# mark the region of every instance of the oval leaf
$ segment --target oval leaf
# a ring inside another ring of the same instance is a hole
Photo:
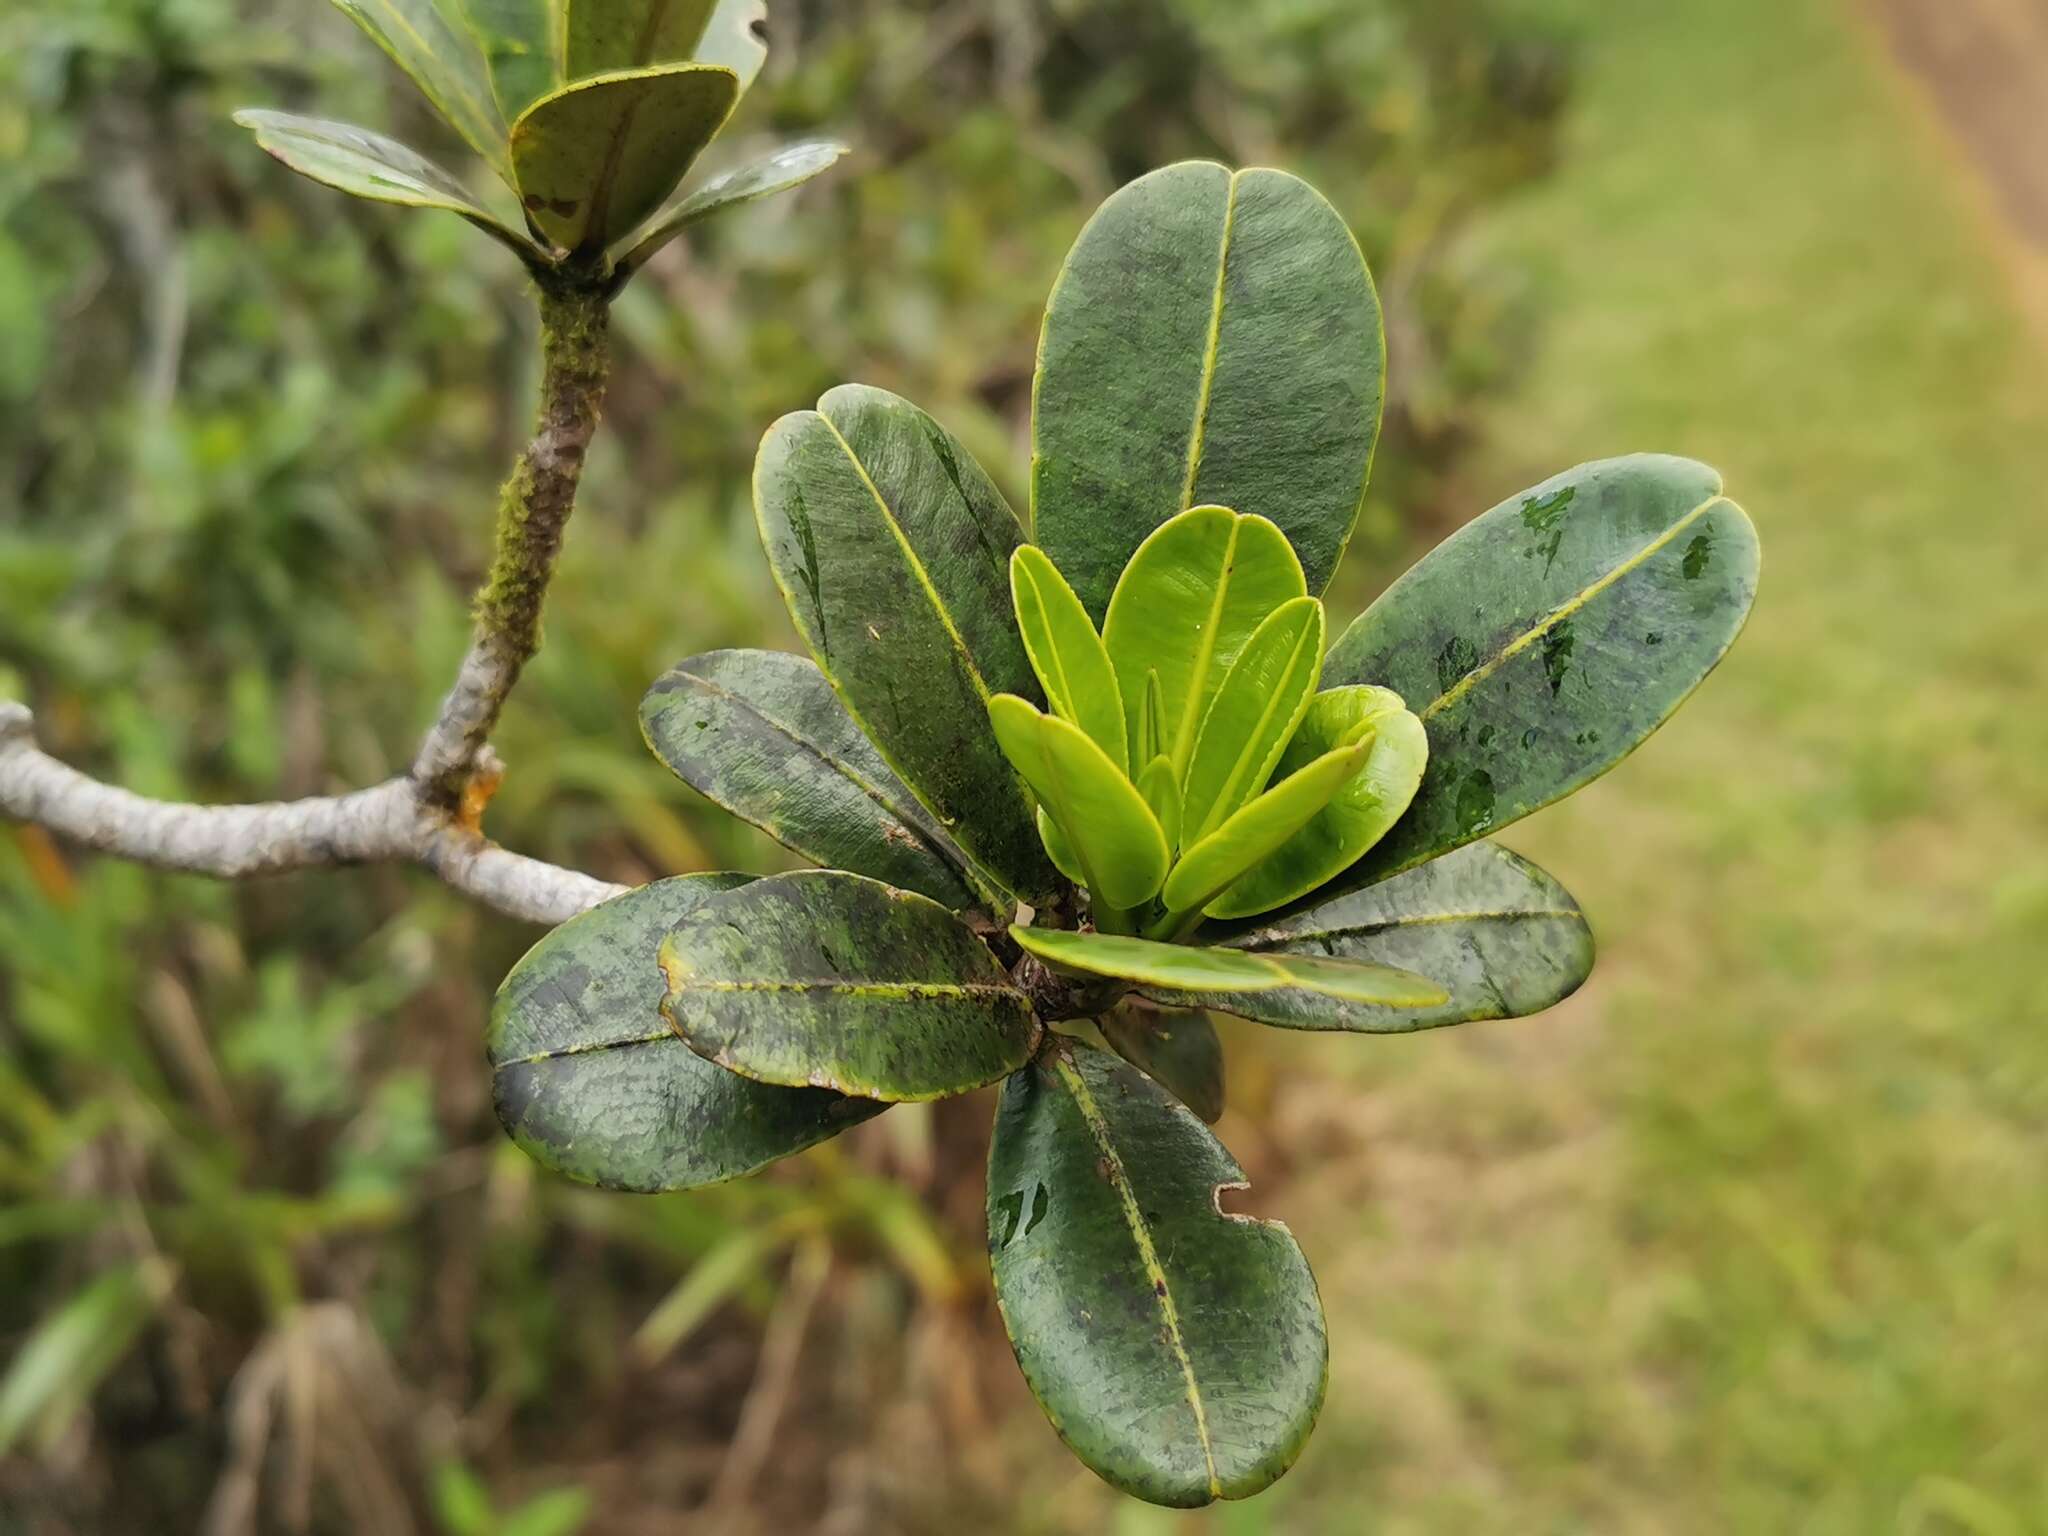
[[[923,412],[884,391],[848,386],[825,395],[818,410],[785,417],[764,438],[754,478],[757,518],[771,568],[801,636],[852,716],[892,767],[967,854],[1017,896],[1036,905],[1058,884],[1040,842],[1025,787],[998,747],[987,713],[987,700],[999,691],[1036,696],[1036,687],[1008,598],[1008,563],[1024,532],[995,487],[968,453]]]
[[[435,0],[333,0],[336,5],[362,28],[415,83],[439,113],[500,175],[510,179],[505,118],[498,107],[483,54],[475,39],[450,21]]]
[[[562,0],[460,0],[464,18],[482,51],[497,104],[505,121],[513,121],[534,101],[558,87],[565,78],[562,56]]]
[[[1186,1508],[1257,1493],[1285,1473],[1305,1443],[1323,1401],[1328,1349],[1321,1306],[1305,1257],[1283,1225],[1223,1213],[1219,1193],[1247,1187],[1242,1170],[1193,1115],[1132,1066],[1077,1042],[1064,1042],[1007,1084],[997,1118],[989,1168],[989,1241],[998,1301],[1021,1368],[1057,1432],[1084,1462],[1119,1489],[1155,1503]]]
[[[939,904],[858,876],[820,870],[763,880],[703,902],[679,920],[659,949],[668,989],[662,1012],[695,1052],[762,1083],[826,1088],[888,1102],[932,1100],[972,1090],[1016,1070],[1034,1050],[1041,1032],[1028,1001],[977,937]]]
[[[642,732],[655,755],[700,793],[814,863],[865,874],[963,911],[979,900],[964,874],[961,857],[846,714],[824,677],[807,658],[766,651],[730,650],[690,658],[655,683],[641,705]]]
[[[566,46],[568,79],[578,79],[614,71],[689,61],[719,65],[733,70],[743,93],[763,66],[767,50],[765,0],[560,0],[567,5]]]
[[[1429,731],[1429,765],[1413,807],[1343,883],[1353,888],[1430,860],[1570,794],[1611,768],[1659,727],[1712,670],[1740,632],[1753,602],[1760,558],[1755,531],[1746,514],[1723,495],[1721,478],[1707,466],[1670,457],[1638,456],[1581,466],[1493,509],[1453,535],[1391,587],[1334,646],[1325,675],[1329,683],[1380,683],[1409,700]]]
[[[1240,879],[1208,911],[1213,917],[1233,919],[1273,910],[1313,892],[1351,866],[1397,822],[1413,800],[1426,767],[1429,746],[1425,728],[1391,690],[1353,686],[1317,694],[1275,771],[1284,778],[1343,742],[1361,740],[1369,733],[1372,747],[1362,770],[1303,828]]]
[[[697,875],[662,881],[613,899],[551,932],[512,969],[497,993],[487,1039],[497,1112],[511,1138],[538,1161],[567,1177],[613,1189],[652,1192],[692,1188],[741,1176],[817,1143],[882,1111],[881,1104],[818,1090],[770,1087],[717,1067],[696,1054],[665,1024],[660,1011],[666,989],[657,956],[667,930],[706,899],[749,883],[747,876]]]
[[[1541,1012],[1573,994],[1592,971],[1595,950],[1592,932],[1577,904],[1554,879],[1521,857],[1490,843],[1478,843],[1362,890],[1245,933],[1227,942],[1264,955],[1321,956],[1402,967],[1440,982],[1449,996],[1442,1004],[1412,1010],[1334,1003],[1327,996],[1295,988],[1204,998],[1206,1005],[1283,1028],[1379,1033],[1409,1031]]]
[[[1385,367],[1381,309],[1362,254],[1339,214],[1308,184],[1278,171],[1186,162],[1151,173],[1113,195],[1090,221],[1061,271],[1046,313],[1035,392],[1033,500],[1037,537],[1094,613],[1101,613],[1120,571],[1152,529],[1189,507],[1211,502],[1269,517],[1287,533],[1306,568],[1309,592],[1322,592],[1342,555],[1362,504],[1380,421]]]
[[[1125,1006],[1114,1009],[1099,1022],[1104,1037],[1115,1052],[1171,1093],[1206,1123],[1214,1126],[1225,1110],[1223,1049],[1215,1026],[1208,1013]]]
[[[349,124],[258,109],[245,109],[234,114],[234,121],[253,132],[259,147],[289,168],[317,182],[361,198],[403,206],[437,209],[457,213],[528,259],[543,254],[529,239],[505,226],[469,194],[452,175],[398,141]]]
[[[1126,715],[1114,668],[1095,626],[1065,580],[1040,549],[1023,544],[1012,555],[1011,576],[1013,602],[1027,654],[1054,714],[1086,732],[1122,774],[1130,771]]]
[[[642,266],[650,257],[693,224],[725,210],[794,188],[824,172],[850,151],[846,145],[833,140],[814,140],[788,145],[763,158],[716,177],[664,208],[639,236],[630,253],[621,258],[620,267],[629,272]]]
[[[1064,847],[1084,872],[1084,883],[1098,902],[1116,910],[1131,910],[1151,900],[1165,879],[1170,853],[1161,828],[1140,793],[1094,742],[1074,725],[1044,713],[1015,695],[999,695],[989,703],[989,716],[1003,751],[1026,779],[1060,830]]]
[[[1201,722],[1229,668],[1257,628],[1275,610],[1306,593],[1300,562],[1278,527],[1263,518],[1237,515],[1222,507],[1202,507],[1181,515],[1153,534],[1132,558],[1109,604],[1104,634],[1127,709],[1146,711],[1147,727],[1134,714],[1129,735],[1143,742],[1147,728],[1157,737],[1152,749],[1172,757],[1178,775],[1186,776]]]
[[[528,217],[547,238],[568,252],[602,250],[632,231],[666,199],[725,122],[738,96],[737,76],[725,67],[687,64],[615,73],[576,81],[533,103],[511,128],[510,143],[514,180]]]
[[[1314,696],[1324,657],[1324,614],[1320,601],[1305,596],[1276,609],[1253,635],[1230,668],[1205,715],[1185,783],[1182,808],[1186,842],[1198,842],[1265,788]]]
[[[1070,930],[1033,928],[1013,925],[1011,935],[1020,947],[1058,969],[1079,975],[1104,977],[1162,989],[1188,991],[1207,989],[1259,990],[1289,985],[1287,974],[1261,956],[1234,949],[1193,947],[1119,935]]]

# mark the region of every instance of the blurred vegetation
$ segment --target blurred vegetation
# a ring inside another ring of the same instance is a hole
[[[976,1363],[1004,1350],[987,1314],[976,1158],[987,1106],[898,1112],[759,1181],[684,1197],[629,1201],[553,1184],[503,1142],[491,1117],[478,1040],[491,990],[530,935],[396,870],[316,875],[239,890],[82,860],[30,830],[0,830],[0,1453],[0,1529],[511,1533],[671,1530],[676,1511],[701,1504],[778,1529],[917,1527],[1008,1502],[1006,1477],[1056,1451],[995,1436]],[[1387,302],[1395,391],[1354,580],[1367,582],[1434,507],[1487,397],[1511,382],[1531,344],[1532,299],[1513,264],[1476,253],[1473,216],[1549,172],[1571,68],[1563,35],[1488,0],[791,0],[772,11],[778,47],[730,150],[817,130],[852,139],[858,156],[802,196],[726,219],[664,256],[621,306],[622,365],[537,664],[499,737],[513,771],[491,825],[511,845],[629,881],[679,869],[776,863],[765,843],[689,798],[641,749],[632,710],[646,681],[681,654],[722,644],[790,641],[752,533],[747,474],[764,425],[845,378],[901,389],[960,431],[1021,505],[1030,366],[1044,292],[1087,210],[1128,177],[1188,154],[1288,165],[1327,188],[1362,236]],[[534,349],[516,265],[455,219],[370,208],[290,177],[227,121],[251,102],[370,122],[458,161],[376,50],[319,0],[13,0],[0,25],[0,691],[26,693],[50,750],[142,792],[213,800],[290,796],[373,782],[405,759],[461,654],[496,481],[526,429]]]

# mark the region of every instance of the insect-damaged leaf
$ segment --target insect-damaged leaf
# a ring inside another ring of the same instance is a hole
[[[700,793],[815,863],[865,874],[961,911],[978,903],[963,870],[962,857],[847,715],[822,674],[807,658],[775,652],[728,649],[688,659],[655,683],[641,705],[642,731],[655,755]]]
[[[831,140],[813,140],[787,145],[762,158],[711,179],[664,208],[641,233],[628,254],[621,256],[620,267],[632,272],[691,225],[725,210],[794,188],[822,173],[850,151],[845,144]]]
[[[1710,468],[1687,460],[1647,455],[1585,464],[1494,508],[1452,536],[1392,586],[1333,647],[1324,676],[1327,684],[1366,683],[1391,687],[1409,702],[1429,730],[1429,765],[1412,808],[1340,884],[1351,889],[1439,856],[1572,793],[1612,767],[1662,724],[1715,666],[1741,630],[1754,598],[1760,557],[1754,528]]]
[[[1019,1364],[1056,1430],[1082,1460],[1119,1489],[1155,1503],[1186,1508],[1258,1493],[1285,1472],[1303,1447],[1322,1403],[1328,1362],[1325,1326],[1315,1284],[1302,1251],[1282,1225],[1224,1214],[1219,1191],[1245,1188],[1243,1171],[1194,1115],[1134,1067],[1078,1042],[1062,1042],[1005,1085],[988,1168],[989,1243],[998,1299]]]
[[[435,0],[334,0],[414,81],[438,112],[501,176],[510,177],[506,151],[506,121],[498,107],[482,51],[469,31],[452,22]]]
[[[1594,960],[1594,939],[1581,909],[1555,880],[1532,864],[1495,844],[1481,842],[1371,886],[1239,934],[1225,942],[1271,958],[1282,954],[1394,965],[1429,976],[1450,994],[1440,1005],[1400,1009],[1340,1002],[1304,989],[1278,989],[1230,997],[1205,992],[1199,999],[1208,1006],[1271,1025],[1310,1030],[1401,1032],[1538,1013],[1569,997],[1590,974]]]
[[[882,1101],[922,1101],[962,1093],[1002,1077],[1027,1060],[1041,1033],[1029,1002],[977,936],[935,902],[849,873],[816,871],[765,879],[702,902],[677,923],[659,949],[668,989],[662,1012],[698,1054],[763,1083],[823,1087]]]
[[[1104,1038],[1117,1053],[1169,1091],[1206,1123],[1213,1125],[1223,1116],[1225,1104],[1223,1049],[1215,1026],[1208,1013],[1147,1008],[1124,1004],[1099,1020]]]
[[[1133,552],[1155,528],[1182,510],[1209,502],[1268,517],[1286,532],[1307,571],[1308,592],[1321,593],[1337,564],[1361,507],[1380,421],[1385,359],[1380,308],[1364,258],[1342,219],[1312,187],[1282,172],[1190,162],[1166,167],[1121,189],[1093,217],[1066,261],[1048,304],[1035,393],[1033,498],[1036,536],[1096,615]]]
[[[528,217],[547,238],[567,251],[603,250],[629,234],[666,199],[725,122],[738,96],[737,76],[722,66],[683,64],[627,71],[575,81],[533,103],[511,127],[510,143],[514,180]]]
[[[568,78],[576,79],[611,71],[687,61],[719,65],[733,70],[743,92],[759,73],[767,53],[765,0],[560,0],[567,5],[566,38]]]
[[[549,933],[506,976],[494,1002],[487,1044],[499,1117],[514,1141],[541,1163],[572,1178],[613,1189],[650,1192],[690,1188],[738,1177],[815,1144],[882,1111],[883,1105],[820,1090],[771,1087],[726,1071],[692,1052],[660,1016],[665,987],[657,956],[667,930],[706,898],[747,884],[747,876],[697,875],[662,881],[615,898]]]
[[[1058,882],[1038,837],[1026,788],[997,745],[987,703],[997,692],[1039,697],[1009,599],[1008,561],[1025,536],[1014,514],[972,456],[921,410],[884,391],[849,385],[826,394],[816,411],[795,413],[775,424],[764,439],[755,471],[755,502],[764,548],[799,633],[855,720],[955,842],[1009,891],[1028,901],[1049,896]]]

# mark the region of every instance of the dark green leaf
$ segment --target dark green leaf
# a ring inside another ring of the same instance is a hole
[[[1287,1470],[1305,1443],[1323,1400],[1327,1365],[1325,1325],[1313,1277],[1299,1247],[1282,1225],[1223,1213],[1219,1194],[1247,1187],[1243,1171],[1193,1114],[1133,1067],[1079,1042],[1063,1042],[1010,1080],[999,1108],[989,1169],[989,1241],[998,1299],[1020,1366],[1057,1432],[1084,1462],[1119,1489],[1155,1503],[1186,1508],[1259,1493]]]
[[[666,989],[657,958],[662,940],[672,926],[707,898],[748,884],[747,876],[700,875],[662,881],[607,902],[549,934],[507,975],[494,1004],[488,1041],[498,1113],[512,1139],[544,1165],[583,1182],[641,1193],[690,1188],[738,1177],[815,1144],[881,1111],[880,1104],[818,1090],[771,1087],[727,1071],[697,1056],[666,1024],[660,1012]]]
[[[497,104],[506,122],[514,121],[531,103],[557,88],[565,78],[561,53],[564,35],[562,7],[567,0],[461,0],[467,23],[483,53]]]
[[[737,76],[722,66],[684,64],[615,73],[574,82],[533,103],[511,127],[510,143],[514,180],[529,218],[547,238],[566,251],[602,251],[631,232],[666,199],[728,118],[738,94]]]
[[[1225,1110],[1224,1065],[1222,1046],[1213,1022],[1207,1013],[1142,1007],[1125,1003],[1099,1021],[1104,1038],[1117,1053],[1159,1083],[1208,1124],[1216,1124]]]
[[[575,80],[612,71],[691,61],[732,68],[743,92],[760,70],[766,54],[766,0],[567,0],[566,50],[569,79]]]
[[[794,188],[822,173],[849,152],[847,145],[831,140],[812,140],[785,146],[765,157],[711,179],[664,208],[641,233],[619,266],[628,271],[634,270],[691,225],[725,210]]]
[[[1325,682],[1382,684],[1400,693],[1428,727],[1429,769],[1410,811],[1341,884],[1350,889],[1435,858],[1571,793],[1610,769],[1664,722],[1726,653],[1747,617],[1755,592],[1760,557],[1754,528],[1711,469],[1684,459],[1644,455],[1581,466],[1493,509],[1448,539],[1372,604],[1331,651]]]
[[[475,39],[448,19],[434,0],[334,0],[414,81],[440,114],[500,175],[510,179],[505,118],[498,109],[484,57]]]
[[[927,896],[955,910],[975,906],[978,899],[965,877],[961,856],[849,718],[823,676],[809,659],[775,652],[732,650],[692,657],[656,682],[641,705],[642,730],[655,755],[703,795],[817,864],[854,871]]]
[[[1318,599],[1303,597],[1272,611],[1231,665],[1205,715],[1185,780],[1182,809],[1185,842],[1196,844],[1265,789],[1313,699],[1323,660],[1325,630],[1323,608]]]
[[[1101,614],[1121,570],[1145,537],[1174,514],[1206,502],[1268,517],[1283,529],[1300,556],[1311,593],[1321,593],[1337,565],[1362,503],[1380,419],[1385,362],[1380,306],[1362,255],[1339,214],[1309,185],[1281,172],[1192,162],[1167,167],[1126,186],[1099,209],[1068,258],[1048,304],[1035,397],[1033,495],[1036,536],[1094,613]]]
[[[527,258],[542,254],[525,236],[506,227],[447,172],[399,142],[350,124],[247,108],[234,114],[234,121],[252,131],[259,146],[283,164],[317,182],[361,198],[398,205],[451,211],[465,218]]]
[[[979,938],[937,903],[854,875],[819,870],[763,880],[702,902],[677,923],[661,946],[660,961],[669,986],[663,1013],[694,1050],[720,1065],[764,1082],[835,1089],[886,1102],[930,1100],[968,1091],[1006,1075],[1028,1059],[1041,1033],[1030,1005]]]
[[[1025,536],[1013,513],[973,458],[921,410],[883,391],[850,385],[825,395],[818,410],[785,416],[765,437],[756,469],[755,500],[764,547],[797,629],[854,719],[957,844],[1015,895],[1036,905],[1058,884],[1041,844],[1025,787],[998,747],[987,712],[990,697],[1007,691],[1036,699],[1037,689],[1009,601],[1008,561]]]
[[[1204,993],[1204,1004],[1264,1023],[1297,1029],[1398,1032],[1538,1013],[1570,996],[1590,974],[1594,961],[1594,939],[1579,906],[1555,880],[1527,861],[1492,843],[1478,843],[1385,881],[1246,932],[1226,942],[1265,955],[1321,956],[1402,967],[1440,982],[1450,997],[1439,1006],[1405,1010],[1337,1002],[1301,989],[1270,990],[1232,997]]]

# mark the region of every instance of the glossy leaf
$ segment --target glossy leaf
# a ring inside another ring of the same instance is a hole
[[[1614,766],[1665,721],[1715,666],[1742,628],[1754,597],[1760,558],[1755,530],[1712,469],[1681,458],[1638,456],[1581,466],[1493,509],[1444,542],[1376,601],[1332,650],[1325,681],[1387,685],[1408,700],[1428,729],[1431,760],[1412,808],[1343,883],[1352,888],[1432,859],[1568,795]]]
[[[403,206],[445,210],[460,215],[527,258],[541,254],[528,238],[504,226],[449,173],[395,140],[349,124],[258,109],[245,109],[234,114],[234,121],[252,131],[260,148],[287,167],[317,182],[361,198]]]
[[[1076,885],[1085,886],[1087,882],[1085,868],[1057,824],[1041,804],[1037,813],[1037,824],[1043,845],[1054,864],[1065,877]]]
[[[1354,686],[1317,694],[1275,771],[1286,777],[1341,744],[1370,737],[1371,749],[1364,766],[1309,823],[1229,888],[1208,910],[1213,917],[1232,919],[1274,910],[1311,893],[1349,868],[1399,820],[1414,798],[1427,764],[1428,740],[1423,725],[1391,690]]]
[[[514,179],[528,217],[543,235],[568,252],[602,250],[631,232],[667,198],[726,121],[738,96],[737,77],[725,67],[685,64],[614,73],[576,81],[534,102],[515,122],[509,135]]]
[[[483,54],[473,36],[449,20],[435,0],[334,0],[413,80],[437,111],[478,154],[509,180],[506,119],[499,110]]]
[[[767,52],[765,0],[566,0],[566,55],[570,80],[614,71],[690,61],[718,65],[733,70],[743,92],[759,73]]]
[[[1182,795],[1186,841],[1198,842],[1265,788],[1314,696],[1323,661],[1325,631],[1323,608],[1318,599],[1303,597],[1276,609],[1261,625],[1232,664],[1204,717]]]
[[[1139,791],[1162,829],[1170,852],[1179,849],[1182,834],[1183,806],[1177,778],[1170,758],[1162,755],[1152,759],[1138,779]]]
[[[693,1050],[713,1062],[761,1082],[823,1088],[888,1102],[931,1100],[968,1091],[1013,1072],[1028,1059],[1041,1034],[1029,1002],[975,934],[935,902],[852,874],[819,871],[769,878],[706,900],[676,923],[659,949],[668,989],[662,1013]]]
[[[1058,827],[1094,898],[1111,908],[1126,910],[1141,906],[1157,894],[1165,878],[1170,854],[1162,829],[1136,788],[1095,742],[1075,726],[1013,695],[1000,695],[989,702],[989,715],[1002,750],[1023,776]]]
[[[562,56],[565,0],[460,0],[463,15],[483,54],[496,102],[506,123],[514,120],[535,100],[557,88],[565,78]]]
[[[1002,691],[1035,698],[1038,693],[1009,599],[1008,561],[1025,536],[1014,514],[972,457],[925,413],[883,391],[850,385],[825,395],[818,410],[786,416],[767,433],[756,466],[755,501],[764,547],[796,627],[853,718],[958,845],[1016,896],[1037,905],[1058,883],[1038,837],[1025,785],[1002,754],[988,719],[987,700]]]
[[[1207,1124],[1216,1124],[1225,1110],[1224,1064],[1222,1046],[1215,1025],[1207,1013],[1123,1005],[1099,1020],[1103,1036],[1114,1051],[1172,1094]]]
[[[1169,876],[1161,894],[1170,914],[1189,914],[1202,911],[1248,871],[1281,848],[1324,809],[1365,764],[1372,748],[1369,740],[1330,751],[1277,782],[1185,852]]]
[[[1168,733],[1165,721],[1163,689],[1157,668],[1146,668],[1144,675],[1143,698],[1136,728],[1138,748],[1132,759],[1134,763],[1150,764],[1167,750]]]
[[[657,954],[668,930],[703,901],[750,883],[746,875],[695,875],[657,882],[607,902],[546,935],[507,975],[496,996],[487,1041],[498,1115],[514,1141],[541,1163],[573,1179],[614,1189],[648,1192],[693,1188],[745,1175],[877,1114],[883,1105],[819,1090],[771,1087],[727,1071],[697,1056],[669,1027],[660,1014],[666,989]]]
[[[1013,602],[1027,653],[1053,713],[1084,731],[1121,772],[1129,772],[1128,734],[1124,707],[1114,668],[1093,622],[1053,563],[1036,546],[1022,545],[1012,555],[1011,576]]]
[[[642,731],[656,756],[700,793],[815,863],[865,874],[960,910],[978,904],[960,855],[845,712],[822,673],[806,658],[775,652],[730,649],[688,659],[655,683],[640,706]]]
[[[1156,750],[1167,753],[1183,777],[1193,754],[1200,724],[1230,666],[1258,627],[1275,609],[1306,594],[1300,563],[1278,527],[1265,520],[1212,507],[1195,509],[1162,527],[1137,551],[1109,603],[1104,635],[1128,709],[1147,708],[1151,674],[1159,676]],[[1134,720],[1130,734],[1141,741],[1143,734]]]
[[[689,227],[722,211],[794,188],[824,172],[849,152],[848,145],[832,140],[809,140],[785,146],[765,157],[713,178],[660,210],[619,262],[624,270],[633,271]]]
[[[1084,1462],[1119,1489],[1155,1503],[1186,1508],[1257,1493],[1278,1478],[1300,1453],[1321,1406],[1327,1370],[1325,1325],[1315,1283],[1300,1248],[1282,1225],[1222,1212],[1220,1192],[1247,1187],[1243,1171],[1193,1114],[1134,1067],[1079,1042],[1063,1042],[1005,1085],[989,1165],[989,1243],[998,1301],[1022,1371],[1058,1433]]]
[[[1317,956],[1400,967],[1429,977],[1449,994],[1443,1003],[1409,1010],[1342,1003],[1303,989],[1264,990],[1232,997],[1206,993],[1203,1004],[1268,1024],[1299,1029],[1380,1033],[1409,1031],[1541,1012],[1570,996],[1591,973],[1595,952],[1592,933],[1578,905],[1550,875],[1506,849],[1483,841],[1367,888],[1241,933],[1226,942],[1263,955]]]
[[[1362,504],[1379,426],[1385,369],[1380,306],[1360,249],[1338,213],[1308,184],[1278,171],[1184,162],[1143,177],[1109,198],[1084,230],[1059,276],[1046,314],[1035,393],[1033,500],[1037,538],[1097,614],[1126,563],[1148,534],[1178,512],[1207,502],[1266,516],[1286,531],[1307,571],[1308,591],[1321,593],[1336,567]]]

